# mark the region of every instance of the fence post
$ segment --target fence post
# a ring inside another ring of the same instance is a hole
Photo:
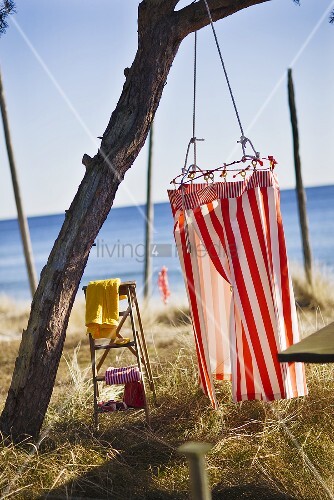
[[[23,207],[18,178],[14,157],[14,154],[12,146],[8,119],[4,94],[1,75],[0,71],[0,105],[2,117],[5,139],[12,180],[19,224],[24,253],[28,275],[31,293],[33,297],[37,287],[37,280],[36,273],[33,261],[33,255],[28,223],[24,212]]]
[[[190,482],[191,496],[192,500],[210,500],[212,498],[207,475],[205,454],[212,448],[212,445],[208,443],[196,442],[189,442],[180,446],[177,451],[181,454],[184,454],[187,458],[190,470]]]
[[[151,297],[152,274],[152,260],[151,247],[153,230],[154,216],[152,198],[151,194],[152,180],[152,165],[153,143],[153,121],[151,127],[149,134],[148,160],[147,179],[146,213],[145,236],[145,252],[144,275],[144,299],[147,300]]]
[[[302,179],[300,155],[299,154],[299,139],[297,115],[295,101],[294,88],[292,76],[292,70],[288,68],[288,92],[289,104],[293,138],[294,158],[296,181],[296,187],[299,212],[299,216],[301,231],[305,273],[308,284],[312,287],[312,261],[311,248],[309,238],[308,223],[306,205],[306,197]]]

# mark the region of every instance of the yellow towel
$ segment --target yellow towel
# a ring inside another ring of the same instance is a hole
[[[89,282],[86,293],[86,314],[85,323],[87,327],[87,333],[91,333],[94,339],[101,338],[116,338],[116,330],[118,325],[119,313],[119,299],[127,298],[124,296],[119,297],[119,292],[120,278],[115,279],[101,280]]]

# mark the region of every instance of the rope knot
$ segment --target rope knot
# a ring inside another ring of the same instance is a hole
[[[247,143],[249,143],[254,153],[256,158],[258,158],[260,157],[260,153],[256,151],[251,140],[243,135],[242,135],[237,143],[241,144],[243,153],[243,156],[246,157],[246,151]]]
[[[241,136],[239,141],[236,142],[239,143],[243,146],[241,147],[246,147],[247,141],[248,143],[248,138],[242,135],[243,136]]]

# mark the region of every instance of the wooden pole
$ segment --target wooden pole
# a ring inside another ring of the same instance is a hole
[[[149,299],[151,295],[151,281],[152,283],[151,274],[152,276],[151,247],[153,230],[154,216],[154,212],[151,194],[152,174],[152,164],[153,142],[153,123],[152,121],[149,137],[148,163],[147,176],[147,185],[146,208],[145,242],[145,253],[144,276],[144,296],[145,300]]]
[[[303,184],[301,169],[301,164],[299,152],[299,139],[297,115],[295,101],[294,88],[292,76],[292,70],[288,68],[288,93],[290,114],[292,129],[294,154],[294,158],[296,181],[296,187],[298,203],[300,225],[301,229],[305,273],[308,284],[312,287],[312,259],[311,248],[309,238],[308,220],[307,216],[306,201],[306,196]]]
[[[177,451],[181,454],[186,455],[189,464],[190,472],[190,480],[191,500],[211,500],[212,496],[210,490],[206,467],[206,463],[205,454],[212,448],[211,444],[199,442],[189,442],[180,446]]]
[[[17,211],[20,230],[23,246],[31,293],[33,297],[37,287],[37,281],[35,269],[33,261],[33,256],[31,243],[28,224],[23,208],[17,172],[11,140],[9,125],[3,88],[2,82],[1,71],[0,72],[0,105],[2,117],[5,139],[12,180]]]

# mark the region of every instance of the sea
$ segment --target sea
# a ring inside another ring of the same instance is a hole
[[[89,281],[114,277],[118,277],[122,280],[136,280],[138,293],[142,295],[144,268],[145,206],[112,208],[91,250],[88,262],[78,290],[78,296],[83,295],[82,286],[87,285]],[[159,300],[158,274],[163,266],[167,266],[169,284],[171,295],[170,301],[177,303],[181,300],[185,300],[185,292],[182,274],[173,239],[173,221],[169,203],[156,203],[154,207],[154,230],[151,249],[152,259],[152,299]],[[307,188],[306,192],[311,246],[314,261],[326,274],[333,275],[334,271],[334,185]],[[29,301],[31,297],[17,219],[10,220],[0,220],[0,295],[5,295],[17,301]],[[32,243],[34,260],[38,276],[46,263],[50,252],[64,220],[64,214],[29,217],[28,221]],[[281,190],[281,206],[289,259],[292,264],[301,268],[303,261],[296,195],[295,190]]]

